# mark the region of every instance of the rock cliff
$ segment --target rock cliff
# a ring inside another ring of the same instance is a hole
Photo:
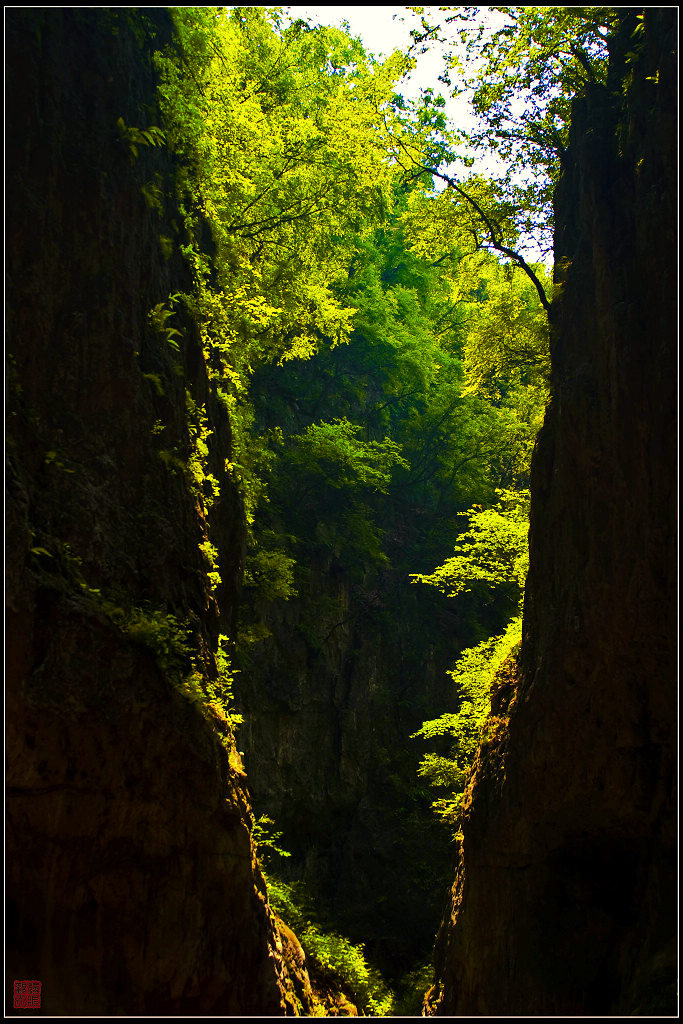
[[[318,902],[350,938],[365,945],[369,955],[389,973],[405,971],[430,948],[452,865],[451,843],[430,809],[431,796],[415,775],[422,748],[407,739],[422,723],[453,702],[452,683],[446,672],[452,661],[453,635],[458,632],[457,616],[448,605],[412,586],[406,576],[392,585],[375,581],[371,602],[361,600],[344,577],[313,568],[307,587],[283,609],[263,609],[261,619],[269,624],[273,636],[258,644],[238,680],[238,695],[246,720],[239,733],[257,814],[267,811],[283,834],[283,845],[293,856],[277,865],[285,878],[302,879]],[[403,898],[394,898],[400,885]]]
[[[178,251],[182,222],[173,209],[173,164],[163,147],[135,143],[135,130],[158,125],[150,49],[171,39],[171,22],[165,9],[12,9],[6,19],[7,166],[7,632],[6,665],[7,774],[7,978],[42,981],[42,1012],[55,1015],[174,1014],[283,1014],[310,1007],[310,984],[284,947],[252,846],[245,781],[228,720],[218,715],[212,724],[182,682],[194,651],[196,687],[216,678],[216,637],[233,625],[243,547],[243,513],[224,467],[231,451],[229,420],[207,377],[197,331],[178,315],[179,343],[149,313],[191,284]],[[201,495],[189,469],[200,428],[208,446],[207,466],[221,483],[220,504],[209,534]],[[222,586],[213,594],[200,546],[208,540],[221,551]],[[188,410],[200,408],[204,419],[189,419]]]
[[[437,941],[437,984],[427,998],[427,1012],[445,1015],[618,1015],[676,1013],[676,721],[676,11],[647,7],[641,32],[630,10],[612,44],[608,86],[595,86],[574,103],[570,149],[556,195],[556,296],[552,308],[553,397],[536,448],[532,469],[531,552],[519,670],[507,679],[495,729],[480,749],[465,799],[462,848],[450,905]]]

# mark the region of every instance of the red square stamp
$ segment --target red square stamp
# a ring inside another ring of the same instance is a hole
[[[42,982],[35,980],[14,980],[14,1009],[29,1009],[40,1008],[41,1004],[41,992]]]

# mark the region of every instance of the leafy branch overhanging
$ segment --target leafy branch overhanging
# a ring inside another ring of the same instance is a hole
[[[471,196],[451,177],[431,167],[424,166],[423,170],[443,181],[471,206],[482,220],[486,228],[491,246],[509,258],[526,274],[533,284],[538,294],[541,304],[546,312],[550,317],[551,305],[544,288],[537,275],[521,254],[502,242],[502,229],[491,217],[487,215],[478,202]]]

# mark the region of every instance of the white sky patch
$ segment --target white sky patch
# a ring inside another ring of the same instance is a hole
[[[290,17],[308,20],[312,23],[341,26],[344,22],[348,23],[351,35],[360,37],[366,51],[378,57],[387,57],[395,50],[406,52],[413,43],[410,33],[411,28],[419,26],[419,22],[407,12],[405,7],[351,5],[343,7],[329,6],[291,6],[285,8]],[[447,86],[437,80],[443,69],[443,48],[437,44],[430,44],[428,52],[417,56],[417,67],[400,83],[400,90],[406,98],[418,98],[421,89],[433,88],[436,93],[441,93],[447,101],[447,108],[455,102],[449,98]]]
[[[405,50],[411,43],[409,26],[393,16],[404,13],[404,8],[383,6],[353,6],[289,6],[284,8],[294,20],[299,18],[320,24],[340,26],[342,22],[347,21],[354,36],[360,36],[366,49],[378,56],[388,56],[396,49]]]

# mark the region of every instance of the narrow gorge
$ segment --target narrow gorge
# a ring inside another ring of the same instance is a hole
[[[530,32],[529,53],[554,32],[579,70],[565,90],[557,158],[536,194],[468,172],[442,98],[430,88],[412,100],[405,84],[413,51],[375,59],[352,33],[275,9],[239,8],[10,8],[6,10],[6,1015],[167,1016],[675,1015],[677,1010],[677,473],[677,9],[553,8],[508,8],[518,37]],[[554,231],[554,268],[520,255],[525,230]],[[434,8],[423,8],[413,44],[430,46]]]

